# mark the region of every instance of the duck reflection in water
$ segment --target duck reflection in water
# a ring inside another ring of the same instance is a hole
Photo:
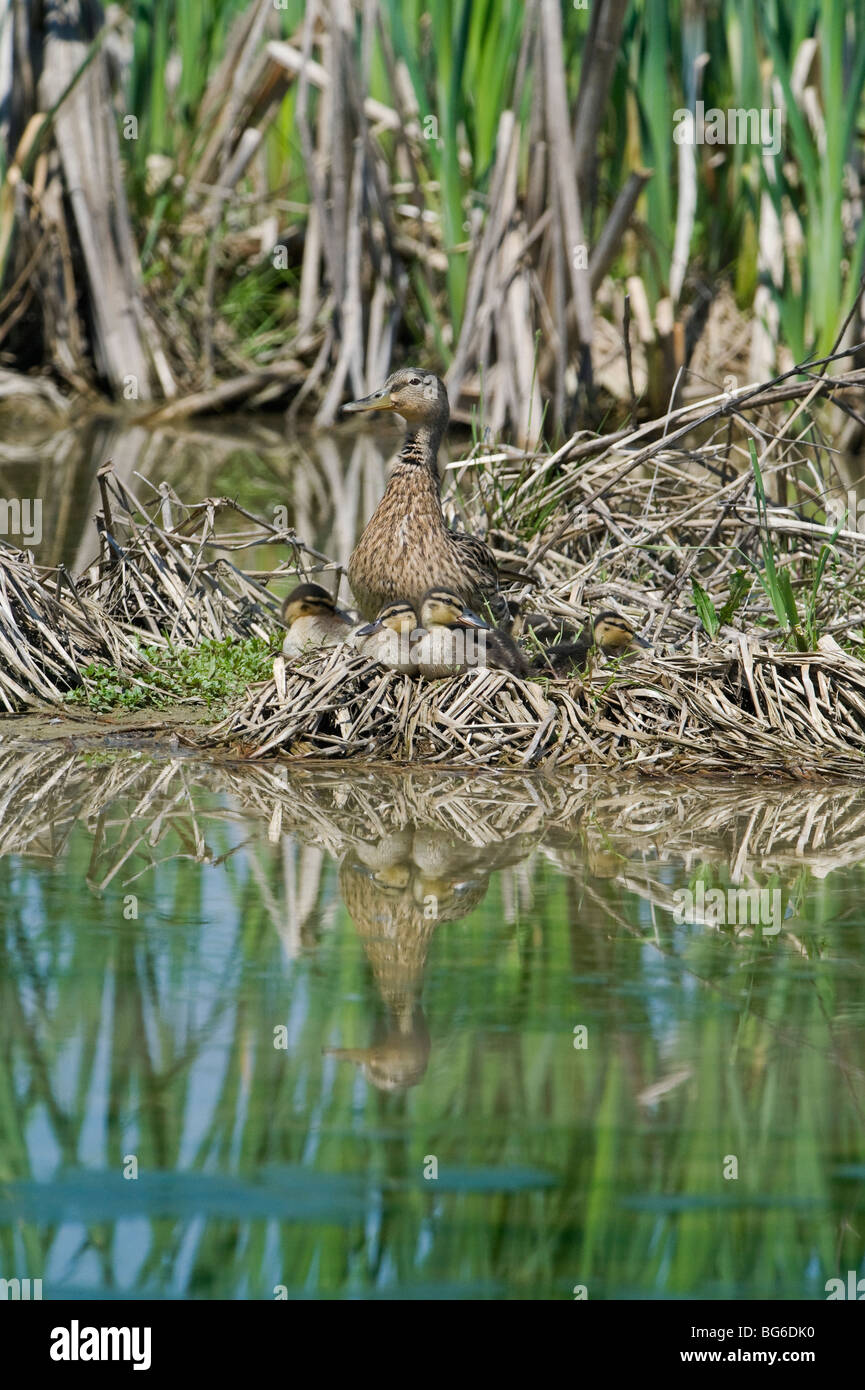
[[[366,1079],[380,1091],[397,1092],[418,1084],[426,1072],[432,1043],[422,1004],[423,977],[428,951],[438,925],[460,920],[480,904],[486,894],[491,872],[522,859],[527,851],[526,837],[519,834],[494,844],[471,844],[436,827],[411,825],[369,841],[357,839],[342,860],[339,873],[340,892],[363,945],[386,1014],[376,1025],[373,1042],[366,1048],[327,1048],[327,1054],[359,1065]]]

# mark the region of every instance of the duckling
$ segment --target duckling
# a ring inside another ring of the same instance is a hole
[[[315,584],[302,584],[293,589],[284,600],[282,610],[282,620],[290,627],[283,644],[283,654],[295,661],[317,647],[339,645],[348,635],[352,627],[352,622],[348,614],[338,608],[334,599],[325,589]]]
[[[531,668],[529,661],[512,636],[499,626],[490,631],[486,638],[486,666],[506,671],[524,678],[529,676]]]
[[[413,838],[413,831],[407,828],[386,833],[372,841],[358,840],[353,842],[353,849],[358,859],[375,873],[391,868],[399,864],[410,861],[412,852]]]
[[[416,645],[415,652],[418,669],[423,676],[430,679],[459,674],[474,666],[480,665],[483,648],[477,638],[472,635],[472,630],[484,631],[484,641],[490,629],[483,619],[466,606],[458,595],[445,588],[433,587],[423,595],[420,611],[421,623],[424,634]]]
[[[592,649],[596,648],[608,655],[619,656],[635,646],[651,650],[651,644],[637,634],[631,623],[619,614],[609,610],[599,614],[592,624],[591,630],[585,630],[578,640],[573,642],[562,642],[545,648],[543,655],[535,663],[537,669],[551,669],[558,673],[565,673],[574,667],[584,667]]]
[[[444,384],[434,373],[407,367],[392,374],[380,390],[342,407],[345,412],[397,411],[406,420],[408,429],[383,497],[367,525],[348,562],[348,579],[362,615],[370,620],[387,603],[403,598],[418,607],[426,591],[434,584],[445,584],[464,604],[475,608],[488,602],[497,622],[507,617],[504,599],[499,592],[498,567],[491,549],[479,538],[447,528],[443,517],[437,461],[438,450],[449,422],[449,402]]]
[[[418,629],[417,615],[412,604],[403,599],[384,605],[374,621],[356,629],[352,639],[355,646],[366,656],[393,670],[406,674],[416,674],[418,669],[412,650],[411,637]]]
[[[417,666],[422,675],[432,678],[460,673],[474,666],[495,667],[523,676],[529,673],[529,665],[523,653],[506,633],[492,628],[462,602],[457,594],[441,586],[435,586],[424,595],[421,606],[421,626],[427,631],[416,647]],[[477,629],[482,635],[474,638],[466,629]]]

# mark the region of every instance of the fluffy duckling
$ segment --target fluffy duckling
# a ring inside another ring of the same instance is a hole
[[[363,655],[403,674],[415,674],[418,669],[412,650],[412,636],[418,629],[417,615],[412,604],[404,600],[398,600],[383,606],[374,621],[358,628],[353,635],[353,643]]]
[[[420,609],[420,619],[424,634],[416,645],[415,652],[418,669],[423,676],[432,679],[463,673],[469,668],[482,664],[483,648],[473,632],[483,630],[485,637],[490,630],[484,620],[465,605],[459,596],[446,588],[433,587],[424,594]]]
[[[491,630],[486,639],[486,665],[493,668],[506,671],[524,678],[528,677],[531,669],[530,662],[512,637],[500,627]]]
[[[335,600],[325,589],[315,584],[302,584],[293,589],[283,601],[282,618],[289,628],[283,644],[283,654],[293,660],[299,659],[317,647],[339,645],[348,635],[353,627],[349,615],[337,607]]]
[[[609,656],[620,656],[635,646],[651,650],[651,644],[638,635],[633,625],[619,614],[609,610],[598,615],[591,626],[575,642],[563,642],[547,647],[536,663],[536,668],[551,670],[557,673],[566,673],[574,667],[584,667],[590,653],[595,648]]]
[[[458,674],[476,666],[500,668],[522,676],[528,675],[529,667],[526,658],[510,637],[500,630],[494,630],[462,602],[459,596],[447,588],[436,586],[427,591],[421,603],[421,627],[427,631],[416,647],[417,666],[421,674],[430,678]],[[483,635],[474,636],[474,630]]]

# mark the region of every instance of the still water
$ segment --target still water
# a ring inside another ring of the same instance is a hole
[[[277,414],[192,422],[181,427],[148,429],[120,418],[89,417],[59,425],[54,418],[41,424],[16,415],[9,419],[10,405],[0,401],[0,501],[16,499],[40,503],[41,526],[36,544],[30,535],[8,533],[9,542],[31,549],[38,564],[53,566],[62,562],[76,575],[92,562],[98,549],[92,520],[101,507],[96,475],[101,466],[111,460],[116,478],[146,505],[152,501],[155,487],[165,481],[185,503],[222,495],[237,500],[246,508],[273,521],[274,508],[284,508],[289,523],[307,544],[345,565],[358,535],[384,490],[388,461],[399,446],[401,432],[395,420],[376,421],[373,429],[352,424],[314,433],[296,427]],[[470,445],[465,431],[461,443],[455,436],[454,453],[460,458]],[[448,465],[447,449],[440,454],[440,465]]]
[[[43,1297],[574,1299],[765,1297],[823,1299],[826,1280],[865,1267],[865,990],[865,794],[843,788],[670,785],[611,779],[433,775],[220,766],[120,749],[92,754],[61,747],[0,748],[0,990],[0,1276],[43,1280]]]
[[[572,775],[569,780],[216,765],[129,748],[13,747],[10,722],[0,724],[0,1279],[42,1279],[43,1297],[336,1298],[824,1298],[827,1279],[865,1270],[865,869],[865,793],[841,788],[671,785]],[[380,494],[396,435],[341,430],[306,438],[277,417],[153,432],[107,419],[5,429],[0,444],[0,497],[42,499],[43,525],[36,561],[80,570],[92,559],[97,469],[106,459],[141,498],[163,478],[187,501],[226,493],[262,514],[283,505],[302,538],[343,563]]]

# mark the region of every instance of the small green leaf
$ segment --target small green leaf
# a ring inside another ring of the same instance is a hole
[[[696,611],[705,630],[711,639],[718,633],[720,621],[711,598],[707,592],[696,579],[692,578],[691,582]]]

